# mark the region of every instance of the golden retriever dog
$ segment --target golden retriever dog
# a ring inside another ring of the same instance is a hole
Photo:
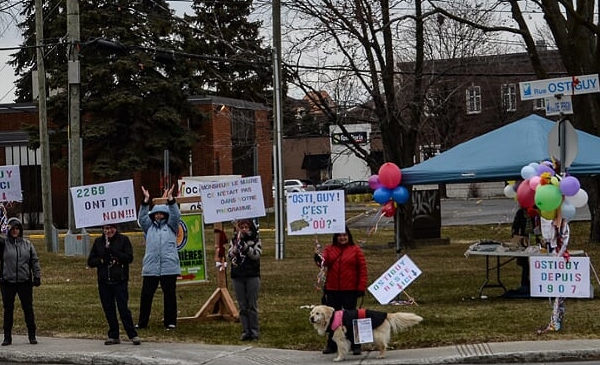
[[[353,328],[347,328],[351,318],[344,317],[345,312],[348,316],[357,314],[358,311],[335,311],[333,307],[322,305],[317,305],[311,311],[309,319],[313,326],[317,331],[319,335],[325,335],[333,330],[332,340],[337,344],[337,356],[332,360],[335,362],[343,361],[346,357],[351,345],[351,343],[346,334],[352,335]],[[413,313],[398,312],[396,313],[390,313],[371,311],[366,311],[368,318],[380,316],[380,320],[372,318],[374,346],[379,350],[379,354],[377,358],[384,358],[388,344],[392,334],[404,330],[421,322],[423,318]]]

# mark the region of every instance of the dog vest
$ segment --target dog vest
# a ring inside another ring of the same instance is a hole
[[[378,327],[387,319],[387,312],[382,312],[363,309],[359,309],[357,310],[343,310],[335,311],[330,322],[329,330],[333,332],[342,325],[351,330],[353,326],[353,320],[356,319],[371,318],[371,325],[373,329]],[[353,331],[349,330],[346,332],[346,336],[352,343],[353,339]]]

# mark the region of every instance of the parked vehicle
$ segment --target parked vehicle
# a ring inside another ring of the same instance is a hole
[[[369,186],[369,182],[367,181],[352,181],[342,187],[345,191],[345,195],[356,194],[371,194],[373,193],[373,189]]]
[[[337,179],[330,179],[316,186],[316,190],[343,190],[343,187],[350,182],[350,179],[346,178],[339,178]]]
[[[284,188],[285,192],[298,192],[311,191],[316,189],[313,185],[307,185],[306,183],[299,179],[286,179],[288,180],[284,180]]]

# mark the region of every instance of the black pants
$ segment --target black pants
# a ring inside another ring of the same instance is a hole
[[[337,311],[338,310],[346,309],[349,310],[356,310],[357,308],[358,297],[355,291],[331,291],[325,290],[323,301],[325,305],[332,307]],[[337,346],[333,340],[332,341],[333,331],[328,334],[327,348],[337,349]],[[356,345],[351,339],[351,349],[360,348],[360,344]]]
[[[2,299],[4,311],[3,322],[4,334],[10,334],[13,327],[14,305],[16,296],[18,295],[22,307],[27,328],[30,335],[35,335],[36,328],[33,307],[33,287],[31,282],[24,282],[20,283],[3,283],[0,285],[1,289]]]
[[[103,282],[98,282],[98,287],[99,295],[104,313],[109,327],[108,334],[108,338],[119,339],[119,323],[117,317],[117,309],[127,335],[130,339],[138,335],[134,327],[134,325],[131,312],[128,306],[128,285],[127,281],[120,281],[120,282],[108,284]]]
[[[178,275],[167,275],[163,276],[144,276],[143,281],[140,302],[140,309],[138,325],[141,327],[147,327],[148,325],[151,312],[153,298],[159,284],[159,282],[163,293],[164,315],[163,323],[166,328],[169,325],[176,325],[177,321],[177,307],[176,286],[176,282]]]

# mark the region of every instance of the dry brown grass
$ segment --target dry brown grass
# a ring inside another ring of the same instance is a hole
[[[463,254],[469,245],[482,238],[504,240],[511,235],[509,225],[484,225],[478,226],[443,227],[442,236],[451,239],[451,245],[423,247],[403,250],[424,272],[407,290],[419,305],[407,306],[380,306],[369,293],[364,300],[363,307],[381,310],[415,312],[425,318],[421,324],[394,338],[390,348],[410,348],[493,341],[534,340],[539,338],[534,331],[549,320],[551,309],[547,299],[501,299],[499,289],[485,290],[490,299],[475,298],[484,278],[484,257],[465,258]],[[262,337],[256,346],[306,350],[318,350],[324,345],[324,338],[317,335],[308,321],[309,305],[319,304],[321,294],[314,289],[317,269],[312,260],[314,236],[286,236],[285,259],[276,261],[272,222],[262,221],[263,231],[262,285],[259,302]],[[44,240],[33,238],[42,260],[42,286],[34,289],[34,303],[40,335],[104,339],[106,327],[97,292],[95,271],[86,268],[86,258],[46,253]],[[165,331],[162,325],[162,294],[159,289],[154,301],[150,328],[140,331],[141,339],[157,341],[180,341],[219,344],[237,344],[240,333],[240,324],[221,321],[180,321],[176,331]],[[598,299],[568,299],[565,326],[560,333],[544,335],[547,339],[600,338],[600,322],[597,318]],[[366,230],[354,230],[355,239],[363,240],[369,271],[369,282],[373,281],[398,259],[395,248],[387,248],[387,242],[393,241],[392,231],[380,230],[367,237]],[[180,317],[193,316],[209,298],[217,286],[211,250],[208,252],[209,282],[178,287]],[[131,238],[135,248],[135,260],[131,267],[130,306],[135,318],[138,314],[141,280],[140,273],[143,250],[140,233],[132,233]],[[572,249],[585,249],[594,264],[599,263],[600,248],[586,243],[589,231],[589,223],[573,223]],[[502,271],[502,280],[509,289],[519,287],[520,268],[512,261]],[[16,333],[26,333],[20,311],[16,310]],[[322,244],[328,244],[330,235],[319,237]],[[592,278],[596,289],[599,284]]]

